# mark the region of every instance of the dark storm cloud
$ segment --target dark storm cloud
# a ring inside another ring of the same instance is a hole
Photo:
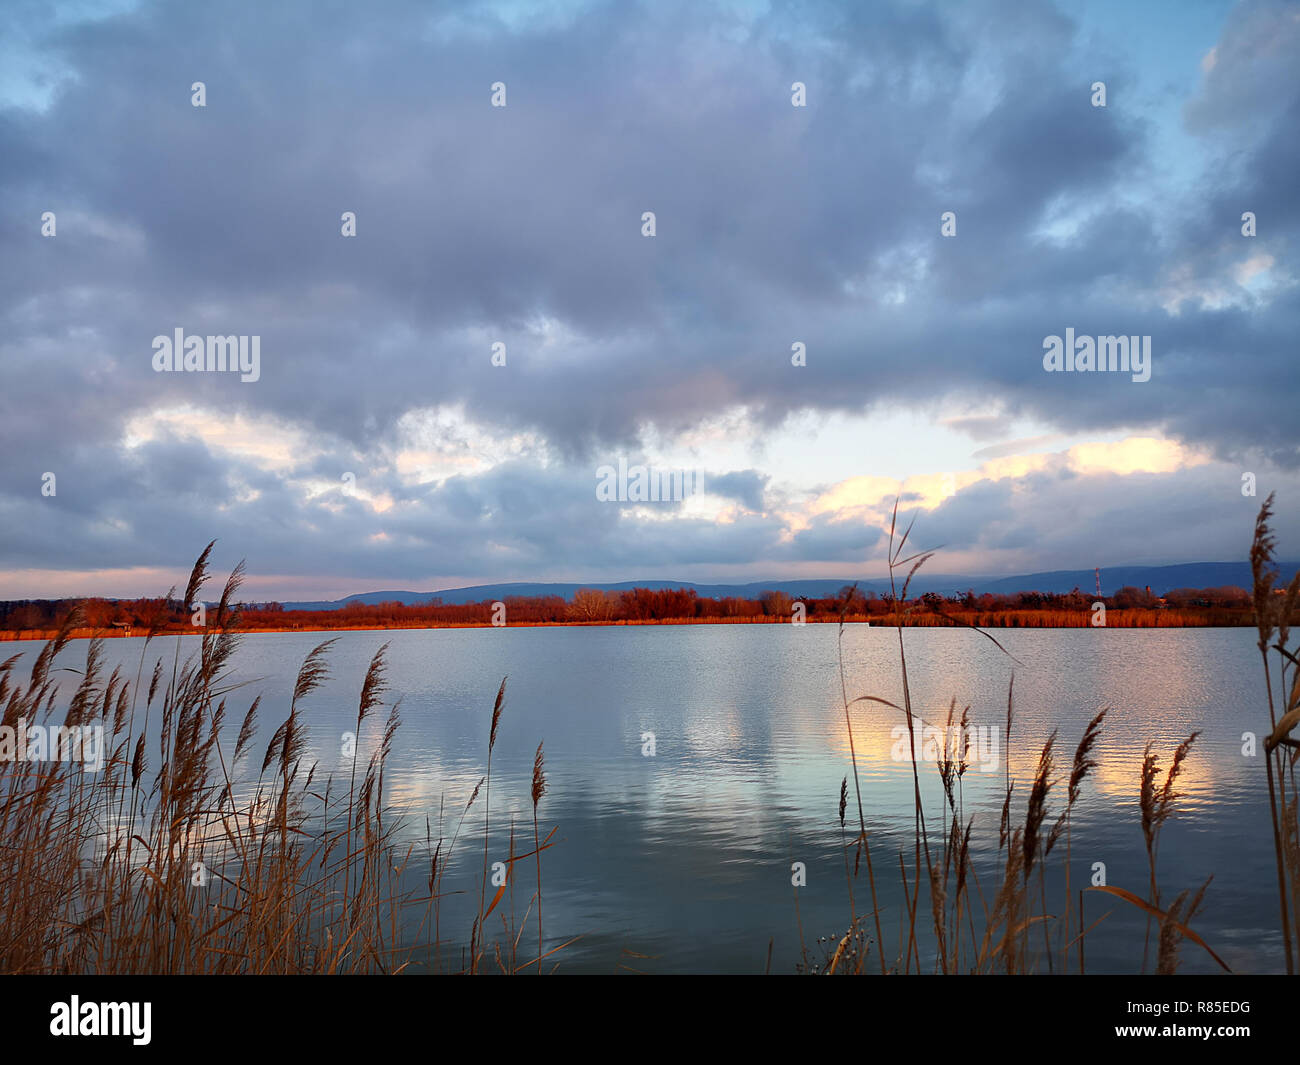
[[[1294,183],[1300,92],[1283,59],[1260,71],[1250,59],[1279,7],[1252,3],[1233,16],[1187,123],[1211,157],[1227,159],[1216,186],[1169,198],[1132,196],[1135,179],[1161,173],[1150,116],[1132,106],[1134,80],[1051,6],[778,4],[749,22],[705,4],[591,4],[573,18],[515,22],[474,5],[375,4],[366,6],[161,4],[47,33],[41,46],[75,75],[46,110],[0,109],[0,364],[2,564],[65,566],[181,562],[216,533],[255,540],[263,568],[285,573],[523,572],[781,557],[840,559],[875,542],[826,518],[782,546],[760,471],[720,473],[713,485],[752,512],[731,525],[636,522],[590,500],[592,459],[636,443],[648,425],[670,435],[739,403],[769,426],[800,409],[853,411],[977,395],[1066,431],[1152,425],[1230,456],[1252,451],[1287,465],[1296,461],[1294,349],[1300,290],[1283,288],[1262,305],[1245,297],[1232,271],[1252,251],[1282,256],[1297,228]],[[119,443],[132,415],[185,405],[301,426],[317,453],[300,457],[288,473],[335,483],[349,469],[396,502],[380,515],[358,500],[305,500],[282,476],[165,436],[131,450]],[[421,488],[370,468],[409,409],[451,403],[500,436],[532,430],[547,444],[553,463],[513,463]],[[1041,339],[1072,325],[1080,334],[1152,334],[1157,356],[1151,382],[1043,374]],[[152,372],[151,339],[174,330],[262,336],[262,379]],[[1171,277],[1237,297],[1214,310],[1189,297],[1172,316],[1161,304]],[[47,469],[60,471],[59,508],[47,507],[31,487]],[[1079,216],[1068,241],[1044,236],[1042,225],[1065,207]],[[1262,234],[1250,248],[1237,231],[1241,209],[1259,210]],[[1091,108],[1087,90],[1096,70],[1109,80],[1111,107]],[[56,210],[60,235],[42,240],[36,220]],[[939,237],[941,211],[958,212],[958,237]],[[808,343],[808,367],[789,366],[791,341]],[[339,237],[342,211],[357,212],[357,238]],[[792,81],[808,84],[809,107],[790,107]],[[489,85],[507,83],[509,106],[490,108]],[[508,368],[488,364],[494,340],[507,343]],[[190,84],[205,81],[208,107],[190,107]],[[657,212],[658,236],[639,235],[645,210]],[[1230,100],[1256,108],[1238,121]]]
[[[984,481],[958,493],[924,516],[922,538],[925,545],[942,544],[945,551],[964,552],[1025,551],[1044,562],[1050,557],[1041,551],[1047,543],[1061,557],[1076,559],[1078,569],[1119,559],[1161,564],[1169,558],[1240,559],[1246,554],[1260,497],[1243,496],[1240,481],[1213,464],[1163,474],[1139,473],[1124,477],[1111,474],[1084,476],[1060,465],[1016,480]],[[1286,499],[1279,521],[1292,526],[1300,516],[1293,499]]]
[[[735,500],[741,503],[751,511],[762,511],[764,507],[764,492],[769,478],[756,470],[746,470],[717,475],[706,476],[705,481],[708,491],[712,494]]]
[[[787,557],[799,561],[831,560],[842,563],[852,563],[870,555],[886,538],[880,529],[863,523],[859,518],[838,520],[832,517],[817,516],[808,528],[800,530],[793,537]]]

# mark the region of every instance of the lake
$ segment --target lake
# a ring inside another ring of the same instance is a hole
[[[558,825],[555,843],[542,857],[547,948],[583,936],[556,956],[560,971],[763,972],[792,972],[801,961],[801,937],[815,961],[820,937],[843,935],[849,916],[838,802],[841,779],[849,775],[849,836],[857,819],[834,625],[560,627],[344,632],[329,654],[331,678],[304,703],[317,776],[348,774],[339,738],[354,725],[361,681],[372,653],[389,641],[389,696],[400,697],[402,722],[386,777],[388,801],[405,816],[405,835],[423,841],[427,817],[437,838],[440,810],[447,837],[484,769],[492,703],[502,676],[510,675],[492,771],[492,861],[505,857],[512,818],[521,850],[532,839],[530,781],[535,746],[544,739],[549,789],[541,804],[542,832]],[[973,763],[961,782],[977,869],[991,899],[1004,771],[1019,780],[1014,808],[1017,825],[1041,743],[1060,730],[1052,818],[1060,808],[1075,746],[1096,710],[1111,706],[1095,756],[1100,765],[1084,787],[1071,827],[1071,887],[1085,886],[1100,862],[1108,883],[1145,895],[1147,874],[1137,797],[1143,750],[1152,741],[1163,762],[1192,730],[1201,731],[1180,781],[1181,805],[1162,835],[1158,870],[1165,900],[1214,876],[1194,926],[1235,971],[1282,972],[1274,861],[1263,757],[1243,755],[1243,732],[1268,735],[1268,713],[1253,629],[996,630],[1011,658],[974,631],[904,629],[914,708],[941,726],[953,696],[982,731],[989,770]],[[891,757],[901,716],[884,706],[859,702],[852,710],[862,793],[887,946],[895,952],[901,902],[897,853],[912,854],[912,767]],[[253,694],[263,695],[255,762],[286,713],[294,678],[304,656],[329,633],[247,635],[232,663],[236,679],[253,681],[232,703],[229,743]],[[897,629],[852,625],[842,635],[847,692],[901,702]],[[1088,923],[1107,916],[1086,940],[1089,972],[1138,972],[1145,919],[1118,898],[1090,893]],[[464,889],[443,906],[443,938],[468,937],[481,871],[483,799],[479,797],[449,864],[443,889]],[[944,831],[942,792],[934,765],[925,765],[922,782],[933,834]],[[105,659],[134,677],[143,639],[108,640]],[[1183,944],[1184,971],[1218,971],[1199,946]],[[520,916],[535,885],[531,862],[520,869],[514,897]],[[1047,898],[1058,901],[1064,844],[1050,856]],[[151,644],[145,675],[159,654],[170,664],[176,637]],[[1009,744],[1005,734],[1006,694],[1015,671],[1015,717]],[[79,668],[87,644],[66,648],[58,664]],[[0,658],[24,650],[27,669],[39,644],[6,645]],[[804,863],[806,886],[791,887],[793,862]],[[76,679],[63,681],[61,708]]]

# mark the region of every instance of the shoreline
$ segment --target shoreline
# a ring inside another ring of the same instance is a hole
[[[405,631],[414,630],[573,627],[736,625],[788,625],[793,623],[784,616],[696,618],[538,621],[523,621],[495,627],[491,622],[424,622],[408,624],[373,624],[355,623],[335,625],[311,624],[239,627],[236,631],[242,635],[252,635],[303,632]],[[1054,629],[1093,628],[1089,612],[1080,613],[1077,621],[1057,611],[956,615],[957,621],[932,614],[902,619],[902,628],[960,628],[971,626],[983,629]],[[1249,617],[1226,624],[1220,619],[1191,617],[1171,611],[1136,608],[1128,610],[1110,610],[1105,628],[1251,628],[1253,624]],[[142,629],[78,627],[70,631],[69,640],[141,638],[148,634]],[[55,629],[0,630],[0,642],[45,642],[59,635]],[[889,616],[856,614],[845,617],[844,624],[893,629],[897,627]],[[200,634],[200,629],[174,627],[155,633],[156,638]],[[807,616],[805,624],[840,624],[839,616]],[[1046,613],[1057,615],[1049,620],[1040,616]]]

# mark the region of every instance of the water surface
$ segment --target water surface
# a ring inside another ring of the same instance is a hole
[[[387,774],[388,800],[404,813],[407,836],[423,839],[426,820],[449,835],[483,769],[492,702],[502,677],[508,674],[507,699],[493,763],[491,860],[505,856],[512,820],[520,841],[533,831],[529,786],[535,745],[544,739],[550,790],[541,803],[542,832],[560,828],[543,866],[547,945],[584,936],[557,956],[562,971],[759,972],[786,971],[820,956],[817,939],[844,933],[849,913],[838,805],[841,779],[849,775],[849,830],[857,816],[834,626],[822,624],[410,630],[342,633],[329,656],[332,678],[306,701],[311,751],[320,775],[348,773],[339,738],[353,726],[361,681],[372,653],[389,641],[391,695],[401,697],[402,724]],[[1111,708],[1069,835],[1071,887],[1084,886],[1103,862],[1107,882],[1144,894],[1147,874],[1137,799],[1143,750],[1150,741],[1164,760],[1191,731],[1200,732],[1180,784],[1180,814],[1166,826],[1157,859],[1165,899],[1214,877],[1195,927],[1235,970],[1281,971],[1275,872],[1262,756],[1243,755],[1243,734],[1268,735],[1267,709],[1253,630],[1000,630],[995,634],[1014,660],[978,634],[962,630],[908,629],[904,635],[914,705],[927,720],[942,725],[954,696],[976,726],[996,730],[997,758],[988,772],[973,764],[960,783],[981,879],[991,900],[1004,773],[1025,782],[1048,735],[1057,730],[1062,778],[1087,721],[1102,707]],[[893,758],[900,715],[879,704],[857,703],[852,710],[859,776],[887,943],[895,952],[901,900],[897,854],[913,841],[912,767]],[[294,677],[303,658],[328,633],[248,635],[234,658],[234,674],[264,696],[256,760],[287,710]],[[897,629],[847,626],[843,638],[846,691],[901,702]],[[1143,918],[1122,902],[1093,893],[1087,900],[1088,922],[1107,916],[1086,942],[1089,972],[1137,972],[1142,962]],[[466,889],[442,910],[443,938],[468,933],[482,860],[481,797],[451,858],[443,887]],[[934,833],[942,833],[942,793],[934,766],[925,765],[921,779]],[[106,659],[134,675],[143,640],[109,640]],[[1064,843],[1049,859],[1048,911],[1059,909]],[[514,899],[520,916],[536,883],[531,867],[520,869]],[[1183,945],[1184,970],[1213,971],[1216,966],[1193,944]],[[1014,671],[1014,718],[1010,740],[1004,734],[1008,689]],[[176,639],[152,643],[145,676],[159,653],[171,658]],[[59,664],[79,666],[85,643],[66,649]],[[790,866],[806,867],[807,885],[795,893]],[[1014,811],[1019,822],[1028,785],[1020,783]],[[236,699],[229,716],[238,722],[247,703]],[[1050,805],[1060,809],[1064,780]],[[654,756],[642,753],[652,732]]]

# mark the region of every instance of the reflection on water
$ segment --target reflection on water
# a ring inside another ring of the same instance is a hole
[[[390,694],[402,697],[402,723],[386,779],[390,802],[404,813],[410,840],[450,835],[483,769],[492,700],[503,674],[510,678],[492,780],[492,860],[531,839],[530,769],[537,742],[545,740],[550,788],[541,805],[543,829],[560,827],[542,868],[548,944],[584,935],[560,955],[562,970],[763,971],[771,941],[773,971],[791,971],[801,956],[790,863],[807,865],[807,886],[799,890],[798,915],[807,942],[845,930],[848,908],[837,806],[841,778],[849,774],[850,819],[855,808],[834,626],[812,625],[485,629],[343,633],[330,654],[332,678],[305,702],[317,777],[349,772],[340,738],[355,725],[357,695],[371,654],[388,640]],[[1262,759],[1243,755],[1243,733],[1267,734],[1267,707],[1250,630],[1015,630],[996,633],[1011,658],[977,633],[919,628],[904,633],[914,710],[932,725],[944,726],[951,702],[998,745],[990,772],[974,764],[961,781],[965,814],[976,819],[971,843],[986,892],[996,881],[995,856],[1005,773],[1025,781],[1053,730],[1063,778],[1085,725],[1100,708],[1110,709],[1095,756],[1099,764],[1071,820],[1071,882],[1077,888],[1104,862],[1108,883],[1144,892],[1146,869],[1137,799],[1143,753],[1150,742],[1163,761],[1192,730],[1201,732],[1180,780],[1181,813],[1165,827],[1159,855],[1159,878],[1167,898],[1214,875],[1197,928],[1234,969],[1281,971],[1272,846]],[[862,795],[889,942],[901,905],[896,853],[911,846],[912,768],[892,757],[903,715],[881,704],[858,702],[851,709]],[[235,674],[264,696],[254,763],[286,712],[296,670],[321,633],[248,636],[234,659]],[[842,636],[847,692],[902,703],[896,630],[850,625]],[[1124,904],[1092,895],[1087,920],[1105,918],[1086,943],[1089,971],[1137,971],[1144,921]],[[482,859],[481,797],[448,866],[444,887],[466,889],[443,906],[442,929],[469,929]],[[942,791],[934,765],[925,764],[921,781],[933,831],[942,832]],[[143,640],[109,641],[108,666],[137,664]],[[515,894],[520,917],[535,885],[531,867],[521,863]],[[1192,944],[1183,946],[1184,969],[1211,972],[1214,964]],[[1053,898],[1065,853],[1053,852],[1047,898]],[[377,714],[358,751],[364,759],[383,721]],[[144,674],[159,653],[171,654],[175,639],[155,642]],[[74,668],[86,645],[73,644],[60,663]],[[1006,734],[1007,697],[1014,669],[1014,718]],[[655,755],[642,755],[646,733],[653,733]]]

